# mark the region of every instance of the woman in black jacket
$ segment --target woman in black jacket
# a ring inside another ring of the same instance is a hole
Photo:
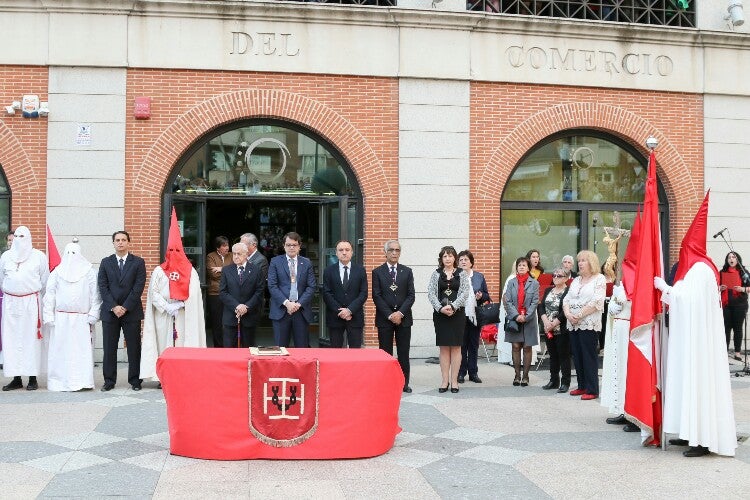
[[[553,272],[553,286],[547,289],[539,306],[543,327],[546,337],[547,349],[550,359],[550,381],[542,388],[546,390],[556,389],[561,393],[567,392],[570,384],[571,370],[570,335],[566,327],[566,321],[563,312],[563,300],[568,291],[567,281],[570,276],[569,271],[563,267],[557,267]]]
[[[748,291],[750,291],[750,277],[747,270],[743,266],[741,256],[737,253],[732,251],[725,256],[725,263],[721,271],[722,277],[733,274],[738,275],[731,281],[740,285],[729,288],[724,284],[720,285],[727,349],[728,349],[733,330],[734,360],[741,360],[743,333],[743,326],[748,309]]]

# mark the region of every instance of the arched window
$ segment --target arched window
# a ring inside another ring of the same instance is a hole
[[[533,248],[540,249],[543,268],[550,271],[561,262],[562,257],[567,254],[574,255],[581,249],[595,250],[603,265],[609,256],[608,246],[604,239],[607,234],[613,239],[621,236],[616,245],[618,263],[622,261],[635,215],[643,199],[648,160],[630,145],[612,136],[593,131],[574,130],[562,132],[546,138],[529,151],[516,168],[506,185],[501,203],[502,273],[503,280],[511,273],[513,260]],[[667,225],[667,204],[663,188],[659,182],[660,210],[664,248],[669,248],[664,236]]]
[[[2,165],[0,165],[0,249],[5,252],[6,248],[6,235],[11,229],[11,205],[10,201],[11,195],[6,178],[2,169]]]

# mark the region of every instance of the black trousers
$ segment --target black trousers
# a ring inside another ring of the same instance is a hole
[[[119,319],[115,321],[102,322],[103,334],[103,374],[105,384],[115,385],[117,377],[117,353],[120,331],[122,330],[126,344],[128,361],[128,381],[130,385],[140,385],[142,381],[139,376],[140,369],[141,347],[141,321],[129,321],[125,322]]]
[[[743,327],[747,312],[748,304],[746,304],[732,305],[725,306],[723,310],[724,324],[727,347],[729,349],[730,340],[732,337],[731,333],[733,332],[734,351],[739,354],[742,350],[743,333]]]
[[[328,327],[329,334],[331,345],[331,347],[340,348],[344,346],[344,332],[346,332],[347,344],[349,348],[362,348],[363,332],[363,327],[355,327],[347,326],[345,327]]]
[[[476,376],[478,373],[478,366],[477,361],[480,332],[480,328],[474,324],[467,318],[465,325],[463,341],[461,352],[461,364],[459,370],[459,376],[464,376],[468,373],[469,376]]]
[[[546,340],[548,353],[550,358],[550,381],[564,385],[570,385],[571,375],[571,362],[570,335],[567,331],[559,333],[552,338]]]
[[[410,375],[410,363],[409,358],[411,331],[411,326],[394,325],[387,327],[377,327],[378,332],[379,348],[393,356],[393,345],[395,336],[397,355],[398,361],[405,379],[405,385],[409,385]]]
[[[598,355],[597,348],[599,332],[592,330],[574,330],[570,332],[570,344],[577,375],[578,388],[584,390],[589,394],[594,394],[598,395],[599,391],[598,374]]]
[[[212,339],[213,339],[213,347],[223,347],[223,327],[222,323],[223,305],[219,296],[217,295],[208,295],[207,298],[209,313]]]
[[[223,347],[228,348],[237,347],[238,330],[236,325],[232,326],[223,326]],[[240,344],[242,348],[247,348],[255,345],[255,333],[256,327],[252,327],[240,326]]]

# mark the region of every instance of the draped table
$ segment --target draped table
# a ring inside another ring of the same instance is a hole
[[[288,349],[290,356],[254,356],[246,349],[169,348],[157,360],[157,371],[166,400],[171,454],[195,458],[227,460],[258,459],[323,459],[371,457],[388,452],[401,429],[398,425],[398,413],[404,379],[397,360],[380,349]]]

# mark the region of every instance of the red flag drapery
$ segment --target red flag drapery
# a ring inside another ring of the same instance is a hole
[[[61,257],[48,224],[46,226],[47,241],[47,245],[48,267],[50,272],[54,270],[61,262]]]
[[[662,419],[660,372],[659,368],[660,354],[660,322],[657,317],[662,311],[660,294],[654,287],[653,280],[655,276],[663,277],[662,252],[659,218],[655,155],[652,150],[650,156],[642,216],[640,222],[635,272],[633,286],[624,411],[626,415],[642,429],[643,445],[659,445]]]
[[[161,265],[165,275],[169,278],[170,290],[170,298],[174,300],[187,300],[189,293],[189,289],[192,269],[192,265],[185,255],[175,209],[173,206],[172,211],[166,255],[165,260]]]

